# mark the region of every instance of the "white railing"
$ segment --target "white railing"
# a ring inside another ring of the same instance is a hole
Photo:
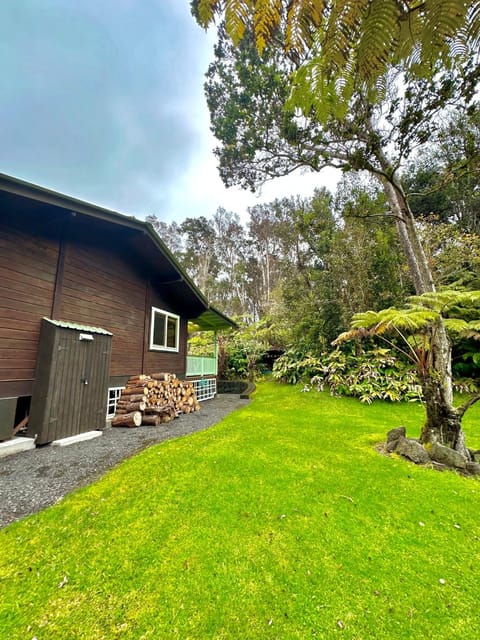
[[[189,355],[187,359],[186,376],[217,375],[217,357],[209,357],[193,356]]]
[[[216,378],[202,378],[204,379],[192,380],[195,390],[198,402],[201,402],[205,400],[211,399],[215,397],[217,388],[216,383]]]

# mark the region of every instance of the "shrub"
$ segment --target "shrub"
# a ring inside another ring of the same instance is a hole
[[[411,401],[420,400],[422,396],[421,388],[415,370],[393,354],[391,350],[379,347],[356,354],[350,353],[337,349],[320,357],[315,357],[309,354],[297,354],[293,351],[288,352],[275,363],[273,374],[275,379],[292,384],[303,382],[315,387],[319,390],[329,388],[332,395],[343,395],[357,397],[363,402],[371,403],[375,399],[398,401],[402,400]]]

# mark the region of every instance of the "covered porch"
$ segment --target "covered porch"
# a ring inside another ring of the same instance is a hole
[[[188,326],[189,339],[187,345],[186,372],[186,378],[193,382],[198,400],[201,401],[213,398],[217,392],[218,358],[218,348],[217,333],[221,330],[236,328],[235,323],[215,309],[210,308],[194,320],[189,321]]]

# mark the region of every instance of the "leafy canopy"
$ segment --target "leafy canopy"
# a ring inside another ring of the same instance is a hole
[[[224,18],[226,31],[234,44],[238,44],[250,29],[253,33],[259,54],[271,43],[282,43],[286,54],[298,68],[295,81],[294,101],[311,101],[313,105],[328,102],[337,113],[345,108],[354,91],[361,86],[368,90],[370,99],[382,92],[384,76],[390,67],[401,65],[420,77],[431,77],[439,64],[450,68],[458,58],[468,59],[471,52],[478,51],[480,43],[480,0],[288,0],[192,0],[192,11],[198,23],[205,28],[212,24],[217,16]]]

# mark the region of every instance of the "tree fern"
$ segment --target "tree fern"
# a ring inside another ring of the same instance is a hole
[[[295,99],[299,101],[302,89],[310,82],[306,102],[315,103],[316,111],[327,119],[332,109],[338,115],[337,109],[347,110],[342,104],[350,98],[356,87],[365,85],[367,90],[375,90],[379,81],[391,65],[406,64],[412,72],[428,77],[435,73],[436,63],[450,64],[459,56],[468,57],[470,52],[478,51],[480,43],[480,0],[238,0],[193,0],[197,21],[205,27],[212,23],[216,15],[224,14],[227,32],[235,44],[243,37],[246,25],[250,25],[260,53],[272,39],[277,31],[281,28],[286,52],[300,65],[300,77],[295,86]]]
[[[256,35],[256,41],[258,50],[261,55],[267,43],[278,28],[280,24],[282,13],[282,0],[258,0],[255,4],[254,23],[254,31]]]

